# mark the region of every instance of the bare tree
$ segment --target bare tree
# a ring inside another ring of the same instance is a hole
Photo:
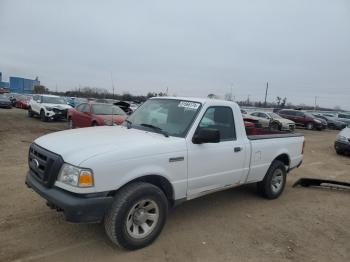
[[[276,100],[277,102],[277,106],[280,107],[281,101],[281,97],[277,96]]]

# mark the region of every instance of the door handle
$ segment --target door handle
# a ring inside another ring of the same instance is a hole
[[[234,150],[234,152],[239,152],[243,150],[243,148],[241,147],[235,147]]]

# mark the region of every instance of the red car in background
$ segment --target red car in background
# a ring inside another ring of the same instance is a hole
[[[123,110],[117,106],[109,104],[101,103],[83,103],[74,108],[69,109],[68,114],[68,120],[69,128],[89,127],[94,126],[99,126],[108,125],[110,126],[115,125],[119,125],[124,122],[127,116]]]
[[[15,106],[16,108],[27,109],[28,109],[29,105],[29,103],[32,97],[30,96],[23,96],[25,95],[16,97],[16,101]]]

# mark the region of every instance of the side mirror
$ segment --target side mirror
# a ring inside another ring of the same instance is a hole
[[[197,133],[193,136],[192,141],[194,144],[211,143],[219,143],[220,141],[220,134],[219,130],[211,128],[200,128]]]
[[[40,99],[35,101],[38,103],[41,103],[41,100]]]

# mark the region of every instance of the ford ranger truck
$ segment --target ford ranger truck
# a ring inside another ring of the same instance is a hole
[[[301,164],[303,157],[304,138],[301,134],[263,131],[255,131],[253,135],[247,135],[239,106],[233,102],[208,99],[164,97],[149,99],[120,126],[108,126],[68,130],[45,135],[35,140],[30,146],[28,158],[29,170],[26,176],[26,184],[46,200],[50,207],[63,212],[66,220],[70,222],[87,223],[104,223],[106,233],[112,242],[127,249],[138,249],[148,245],[158,237],[166,221],[169,208],[182,202],[218,191],[256,182],[258,191],[266,199],[277,199],[284,190],[287,173]]]

